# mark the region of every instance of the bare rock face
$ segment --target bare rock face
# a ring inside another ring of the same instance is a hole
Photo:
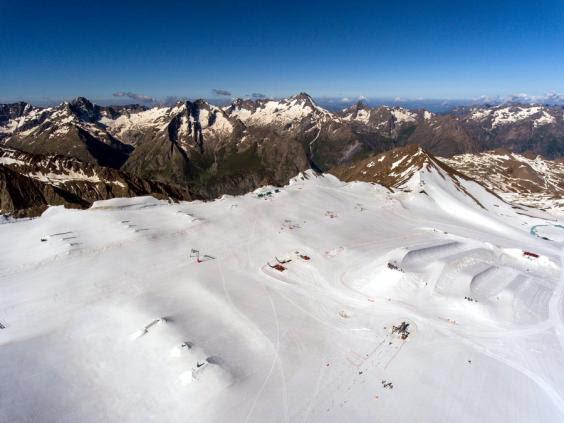
[[[409,145],[404,147],[400,147],[377,155],[370,156],[369,158],[357,161],[349,165],[340,166],[330,169],[329,173],[333,174],[343,181],[359,181],[375,183],[391,189],[401,187],[408,181],[419,171],[426,168],[438,168],[450,175],[456,175],[467,180],[467,177],[444,163],[418,145]]]
[[[30,216],[36,216],[41,214],[48,205],[43,194],[44,184],[38,181],[33,180],[9,169],[7,166],[0,165],[0,209],[2,213],[14,215],[17,217]]]
[[[73,208],[87,208],[95,201],[119,197],[127,197],[145,195],[152,195],[158,198],[176,200],[190,200],[196,198],[190,191],[183,187],[151,181],[113,169],[88,164],[75,159],[58,156],[41,156],[2,147],[0,151],[0,212],[17,216],[37,216],[49,205],[62,205]]]
[[[25,115],[34,107],[29,104],[24,102],[17,102],[19,103],[5,104],[0,104],[0,125],[2,126],[7,125],[11,121],[18,119]]]

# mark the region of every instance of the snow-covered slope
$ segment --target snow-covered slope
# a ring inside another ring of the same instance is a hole
[[[361,182],[344,183],[330,175],[321,177],[307,171],[280,189],[266,187],[248,195],[207,202],[170,204],[149,198],[117,199],[99,202],[86,212],[53,207],[38,219],[0,224],[0,357],[5,365],[0,368],[0,421],[117,422],[161,421],[320,422],[366,421],[431,422],[559,422],[564,418],[564,344],[562,256],[563,224],[520,213],[472,181],[460,180],[463,190],[440,167],[420,168],[397,189]],[[545,234],[560,242],[542,240]]]
[[[333,168],[330,172],[346,182],[363,181],[378,184],[386,187],[392,192],[414,193],[407,197],[404,204],[417,204],[414,213],[422,213],[424,209],[432,212],[437,208],[465,220],[470,224],[478,222],[483,226],[498,230],[500,226],[491,220],[491,216],[518,216],[517,210],[534,215],[544,214],[540,211],[515,206],[505,201],[492,190],[448,165],[445,160],[437,158],[416,145],[412,145],[392,150],[357,162],[350,165]],[[551,218],[546,212],[544,216]]]

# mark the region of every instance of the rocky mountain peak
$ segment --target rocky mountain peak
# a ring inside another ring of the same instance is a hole
[[[362,100],[360,100],[353,106],[355,110],[368,110],[369,108],[369,106]]]
[[[301,92],[297,94],[290,97],[290,99],[302,100],[309,101],[313,101],[312,97],[307,93],[305,92]]]
[[[310,95],[304,92],[300,92],[299,94],[290,97],[286,100],[290,101],[296,101],[304,104],[304,106],[309,106],[313,108],[314,109],[318,108],[318,106]]]
[[[407,145],[358,161],[350,165],[338,166],[328,171],[340,179],[346,181],[360,181],[376,183],[389,188],[399,188],[408,182],[417,172],[427,168],[438,167],[450,174],[456,174],[457,172],[442,163],[431,154],[426,151],[419,145]]]
[[[77,97],[68,104],[68,108],[73,114],[77,116],[82,120],[90,122],[94,121],[99,119],[99,107],[93,104],[91,101],[84,97]]]
[[[345,115],[348,115],[352,113],[357,113],[357,112],[362,110],[366,111],[370,111],[371,109],[363,100],[359,100],[359,101],[349,107],[343,109],[341,113]]]
[[[0,104],[0,125],[4,122],[24,116],[28,112],[34,107],[30,104],[25,102],[15,102],[17,103],[5,104]]]
[[[226,109],[228,112],[234,110],[239,110],[243,109],[255,111],[258,106],[262,100],[256,100],[237,98],[236,100],[232,102],[230,106]]]
[[[72,100],[69,104],[69,105],[78,109],[90,110],[94,110],[94,105],[91,101],[84,97],[76,97],[76,98]]]
[[[207,109],[209,110],[211,108],[209,103],[203,99],[198,99],[191,103],[194,105],[194,106],[200,109]],[[189,101],[188,103],[190,103]]]

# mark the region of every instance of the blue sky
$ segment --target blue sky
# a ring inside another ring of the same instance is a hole
[[[197,1],[164,1],[94,0],[89,2],[58,0],[44,1],[0,0],[0,101],[20,99],[42,101],[65,99],[81,95],[95,99],[112,99],[115,92],[132,93],[161,99],[167,96],[214,97],[213,89],[226,90],[234,96],[262,93],[268,96],[283,96],[304,91],[318,97],[463,98],[504,95],[523,92],[533,95],[564,91],[564,3],[560,0],[510,1],[352,1]]]

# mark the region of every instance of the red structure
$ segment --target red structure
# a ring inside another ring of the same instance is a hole
[[[281,272],[285,271],[286,269],[285,267],[279,264],[272,265],[268,264],[268,266]]]

